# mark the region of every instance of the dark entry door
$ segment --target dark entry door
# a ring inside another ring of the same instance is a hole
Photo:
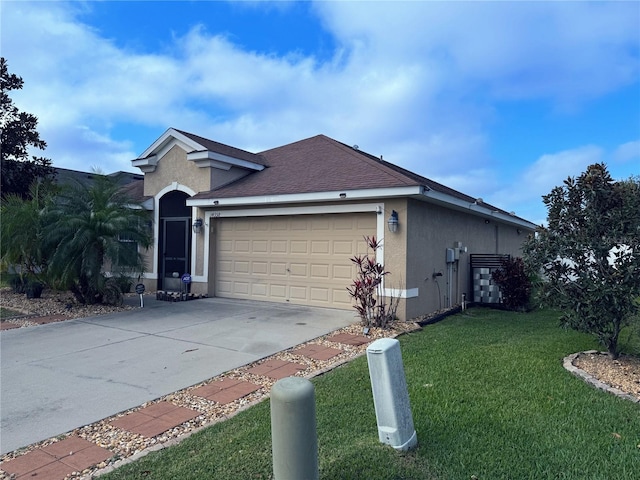
[[[169,290],[181,290],[180,277],[185,273],[189,271],[189,218],[168,218],[164,220],[164,246],[162,268],[163,288]]]

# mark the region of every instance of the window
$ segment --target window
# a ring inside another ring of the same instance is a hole
[[[120,267],[131,267],[137,265],[138,243],[128,235],[124,234],[119,234],[118,239],[120,244],[117,257],[115,264]]]

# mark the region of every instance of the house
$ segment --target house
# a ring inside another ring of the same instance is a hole
[[[153,211],[154,247],[148,251],[148,271],[144,280],[148,289],[180,290],[182,274],[190,273],[192,292],[221,297],[291,303],[351,310],[353,304],[346,290],[356,274],[350,258],[366,252],[365,236],[376,236],[383,244],[376,257],[391,274],[386,277],[385,292],[400,298],[398,317],[407,320],[459,302],[463,294],[472,300],[470,253],[519,255],[523,239],[536,228],[531,222],[328,137],[320,135],[254,154],[170,127],[131,164],[144,172],[144,181],[128,184],[129,192]]]

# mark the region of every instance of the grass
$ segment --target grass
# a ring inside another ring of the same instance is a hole
[[[479,309],[473,309],[400,338],[415,427],[418,435],[419,448],[407,453],[400,453],[378,442],[366,356],[315,379],[320,473],[321,479],[468,479],[475,475],[479,479],[636,479],[640,470],[640,406],[593,388],[564,370],[560,361],[567,354],[596,347],[590,336],[558,328],[558,315],[550,311],[523,314]],[[265,401],[227,421],[207,428],[175,446],[149,455],[109,474],[103,479],[268,479],[272,476],[271,463],[269,402]]]
[[[11,317],[18,316],[16,315],[21,315],[21,312],[20,312],[3,307],[0,306],[0,319],[5,319]]]

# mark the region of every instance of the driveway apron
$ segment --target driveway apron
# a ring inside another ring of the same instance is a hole
[[[145,307],[121,313],[66,321],[33,327],[3,331],[0,335],[0,452],[5,453],[97,421],[162,396],[187,387],[351,324],[356,320],[353,312],[291,305],[213,298],[174,303],[145,298]]]

